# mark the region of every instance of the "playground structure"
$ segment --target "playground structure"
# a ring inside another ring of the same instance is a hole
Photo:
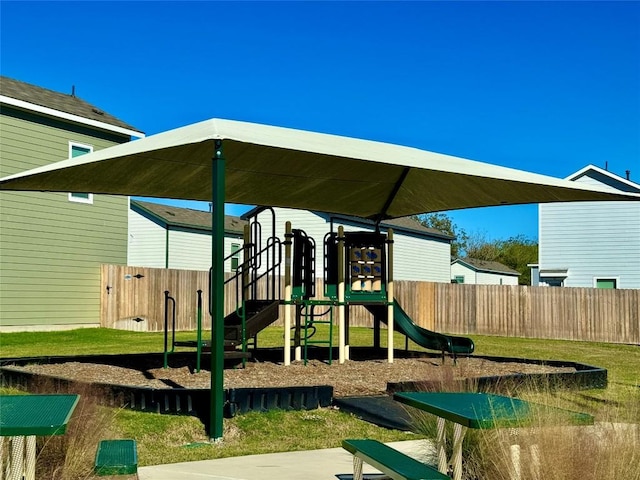
[[[339,362],[343,363],[349,359],[349,306],[362,305],[374,316],[374,347],[379,349],[381,345],[381,323],[387,324],[387,355],[389,363],[393,362],[394,348],[393,332],[398,331],[422,347],[450,354],[471,354],[475,347],[470,338],[445,335],[427,330],[417,325],[394,299],[393,293],[393,232],[390,228],[386,235],[377,230],[372,232],[345,232],[343,227],[339,227],[337,232],[329,232],[324,238],[323,250],[324,254],[324,299],[313,299],[315,282],[315,263],[310,251],[315,252],[314,242],[301,231],[292,229],[288,221],[285,227],[285,269],[293,268],[292,274],[285,270],[285,292],[284,296],[285,312],[285,347],[290,344],[292,308],[296,311],[296,333],[300,327],[300,311],[306,312],[319,305],[326,306],[331,313],[329,323],[333,325],[333,309],[337,311],[339,334]],[[301,360],[299,341],[294,338],[295,361]],[[285,366],[291,362],[291,348],[285,348],[284,357]],[[313,315],[305,315],[305,333],[308,324],[316,322]],[[317,341],[313,343],[326,343],[332,348],[330,340],[326,342]],[[311,295],[304,295],[299,292],[308,293],[311,289]],[[290,240],[293,244],[293,256],[291,250]]]
[[[279,318],[278,308],[281,302],[279,277],[281,272],[282,256],[281,240],[275,236],[275,215],[272,209],[273,218],[271,235],[263,242],[262,237],[262,225],[255,219],[244,227],[244,243],[242,249],[243,261],[225,283],[233,287],[235,309],[224,318],[224,359],[241,358],[244,363],[249,356],[248,347],[250,342],[257,348],[257,334]],[[168,368],[168,356],[175,351],[175,347],[185,347],[196,348],[197,357],[195,370],[200,371],[201,353],[211,350],[211,340],[202,340],[202,293],[199,289],[197,296],[196,340],[188,341],[175,341],[175,300],[170,296],[170,292],[165,291],[164,352],[164,368]],[[211,292],[211,284],[209,284],[209,314],[213,315],[213,302]],[[223,259],[227,262],[238,253],[234,251]],[[172,317],[171,326],[171,342],[169,342],[169,317]],[[209,276],[210,283],[212,277],[210,269]]]
[[[433,332],[417,325],[394,299],[393,264],[393,232],[390,228],[387,233],[376,231],[345,232],[342,226],[324,236],[322,248],[323,286],[321,297],[316,290],[316,241],[300,229],[293,229],[290,221],[285,223],[284,243],[276,235],[275,210],[265,207],[255,210],[245,227],[242,261],[237,270],[224,282],[233,286],[235,309],[224,318],[224,354],[226,358],[236,355],[244,361],[250,356],[249,346],[257,347],[257,334],[279,318],[280,306],[284,311],[284,364],[289,365],[292,360],[307,362],[309,345],[324,345],[328,347],[330,364],[333,359],[333,330],[337,318],[338,336],[338,362],[343,363],[349,359],[349,306],[361,305],[372,314],[374,327],[373,342],[375,348],[381,349],[381,324],[387,324],[387,361],[394,362],[394,331],[398,331],[419,345],[425,348],[453,355],[474,353],[474,345],[472,339]],[[175,341],[175,314],[173,315],[171,343],[168,339],[169,323],[168,318],[171,308],[175,312],[175,301],[165,291],[165,369],[168,365],[168,355],[174,352],[176,346],[197,348],[197,371],[200,371],[200,354],[210,348],[210,341],[202,341],[202,292],[198,291],[197,339],[193,341]],[[270,213],[268,221],[271,227],[268,238],[263,239],[263,226],[257,217]],[[321,339],[316,336],[320,324],[328,325],[327,338]],[[214,311],[210,300],[209,313]]]

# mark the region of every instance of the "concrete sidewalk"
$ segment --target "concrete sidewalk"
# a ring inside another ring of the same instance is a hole
[[[352,478],[353,468],[353,456],[342,448],[255,455],[144,467],[139,468],[139,480],[200,480],[204,479],[221,480],[331,480]],[[428,440],[413,440],[412,441],[394,442],[387,444],[394,448],[422,461],[434,457],[434,447]],[[375,469],[365,464],[363,473],[379,473]]]

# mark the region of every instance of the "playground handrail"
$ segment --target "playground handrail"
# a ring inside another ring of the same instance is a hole
[[[170,292],[168,290],[164,292],[165,299],[164,324],[164,368],[167,368],[168,360],[168,354],[174,352],[175,340],[175,330],[176,308],[176,302],[174,298],[170,296]],[[168,320],[169,302],[172,306],[172,334],[171,351],[168,351]]]
[[[245,320],[242,311],[242,307],[247,299],[255,299],[257,295],[257,286],[260,280],[267,276],[272,275],[267,280],[266,299],[273,300],[281,300],[281,291],[279,280],[281,275],[282,253],[282,241],[277,237],[270,237],[262,249],[245,257],[232,276],[225,280],[224,284],[234,283],[235,309],[236,313]],[[211,290],[212,267],[209,271],[209,314],[213,314],[213,304]],[[265,264],[267,268],[262,272],[257,272],[255,267],[262,264],[261,257],[265,255]],[[231,259],[236,252],[232,252],[224,258],[225,262]],[[251,243],[252,248],[244,250],[255,250],[255,244]],[[278,280],[278,285],[276,288],[276,280]],[[251,274],[246,275],[247,271]]]
[[[266,246],[254,254],[254,257],[260,257],[265,256],[265,263],[267,266],[263,272],[253,271],[250,280],[243,290],[251,291],[251,299],[257,297],[257,285],[260,280],[269,275],[271,275],[270,281],[267,282],[267,291],[265,292],[267,299],[279,300],[281,297],[280,287],[276,288],[276,278],[280,278],[282,259],[282,241],[277,237],[271,237],[266,241]],[[251,259],[243,263],[242,267],[251,268],[256,264],[262,264],[261,260],[257,263]]]

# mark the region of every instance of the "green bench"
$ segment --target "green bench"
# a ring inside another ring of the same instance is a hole
[[[420,462],[382,443],[375,440],[343,440],[342,447],[354,456],[354,471],[353,480],[363,480],[362,467],[362,463],[365,462],[374,467],[395,480],[450,480],[450,477],[440,472],[435,468]]]
[[[138,463],[137,454],[137,445],[135,440],[127,439],[122,439],[118,440],[103,440],[99,443],[96,455],[94,471],[98,476],[119,475],[137,475],[137,467]]]

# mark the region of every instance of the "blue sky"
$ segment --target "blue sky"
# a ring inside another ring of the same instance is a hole
[[[317,131],[401,144],[558,177],[566,176],[591,163],[623,176],[628,168],[634,181],[640,179],[640,2],[105,2],[0,2],[0,70],[3,75],[66,93],[75,85],[76,94],[150,135],[212,117],[227,118]],[[537,239],[537,205],[450,212],[455,222],[469,233],[481,233],[492,239],[522,234]]]

